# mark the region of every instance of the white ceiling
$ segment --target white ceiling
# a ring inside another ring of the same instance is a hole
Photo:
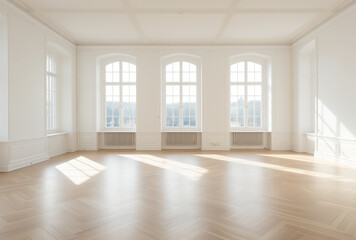
[[[8,2],[18,5],[79,45],[84,44],[243,44],[288,44],[292,43],[324,21],[335,15],[338,11],[356,0],[8,0]]]

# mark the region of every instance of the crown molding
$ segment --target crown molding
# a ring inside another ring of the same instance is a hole
[[[32,18],[46,27],[50,30],[54,32],[65,39],[71,43],[76,46],[77,44],[74,38],[72,37],[68,34],[61,30],[57,27],[49,23],[34,10],[20,0],[7,0],[8,3],[20,10]]]

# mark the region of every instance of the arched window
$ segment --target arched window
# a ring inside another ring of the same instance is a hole
[[[184,55],[180,56],[176,56],[165,58],[163,62],[162,100],[162,130],[167,131],[200,131],[201,122],[200,119],[201,99],[200,88],[201,77],[200,62],[198,58]]]
[[[104,129],[129,129],[134,130],[136,127],[136,68],[135,59],[130,57],[119,56],[109,58],[102,62],[103,95]]]
[[[266,122],[267,118],[266,116],[267,108],[266,97],[267,65],[263,58],[251,56],[241,56],[232,58],[230,62],[230,129],[251,130],[264,130],[267,126]]]

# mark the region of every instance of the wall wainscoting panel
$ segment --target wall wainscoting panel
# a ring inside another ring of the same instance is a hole
[[[316,146],[315,157],[324,159],[353,166],[356,166],[356,140],[350,139],[335,138],[333,137],[316,136]]]
[[[229,150],[230,148],[230,133],[228,132],[203,132],[202,135],[202,150]]]
[[[98,132],[80,132],[82,133],[78,133],[78,150],[98,150],[97,133]]]
[[[52,157],[60,155],[69,152],[73,152],[77,150],[76,139],[77,134],[65,133],[59,133],[61,134],[56,134],[47,136],[47,145],[48,153],[49,157]]]
[[[269,134],[271,134],[271,136],[270,150],[276,150],[287,151],[292,149],[291,138],[291,133],[287,132],[273,132],[273,131]]]
[[[161,141],[161,132],[136,132],[136,150],[161,150],[162,146]]]
[[[0,172],[8,172],[9,155],[9,151],[8,142],[0,142]]]
[[[9,160],[8,171],[10,171],[24,167],[44,161],[49,159],[46,149],[46,137],[41,138],[9,142]]]

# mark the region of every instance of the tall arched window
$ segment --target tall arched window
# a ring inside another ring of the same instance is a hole
[[[201,96],[201,77],[200,62],[198,58],[184,55],[180,56],[176,56],[163,59],[163,63],[162,100],[162,130],[169,131],[200,131],[201,121],[200,122]]]
[[[232,58],[230,62],[230,129],[251,130],[262,130],[267,127],[266,122],[267,118],[266,116],[267,108],[266,97],[267,65],[263,58],[251,56],[241,56]]]
[[[103,91],[103,95],[104,129],[128,129],[134,130],[136,127],[136,66],[134,58],[121,56],[117,57],[112,57],[104,60],[102,65]]]

